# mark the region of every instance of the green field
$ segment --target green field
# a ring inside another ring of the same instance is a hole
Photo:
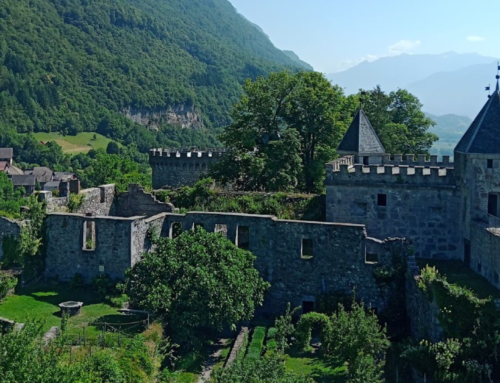
[[[79,133],[78,135],[74,136],[67,135],[63,136],[59,133],[46,133],[42,132],[40,133],[34,133],[35,139],[42,142],[54,141],[60,145],[65,153],[70,154],[86,153],[92,149],[106,149],[107,145],[113,140],[107,138],[99,134],[90,132]],[[96,138],[94,141],[94,135]]]
[[[67,285],[40,285],[21,289],[14,295],[8,297],[0,303],[0,316],[23,324],[30,319],[41,319],[45,321],[45,330],[53,326],[61,327],[61,318],[59,304],[68,301],[80,301],[84,303],[81,314],[70,318],[68,322],[68,333],[73,336],[82,332],[83,327],[86,327],[86,336],[93,337],[100,333],[103,327],[97,323],[112,323],[114,328],[118,328],[122,331],[138,333],[145,328],[136,326],[133,330],[117,324],[134,322],[145,318],[131,315],[124,315],[119,313],[117,308],[113,308],[108,304],[101,301],[88,289],[76,291],[70,290]]]

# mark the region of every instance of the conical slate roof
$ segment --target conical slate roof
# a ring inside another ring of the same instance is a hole
[[[500,91],[498,81],[497,86],[495,91],[462,138],[459,142],[455,149],[456,152],[465,153],[488,154],[500,154]]]
[[[360,108],[347,131],[337,150],[340,152],[364,154],[384,154],[385,150],[375,131],[363,110]]]

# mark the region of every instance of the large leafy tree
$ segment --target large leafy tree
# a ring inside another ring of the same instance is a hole
[[[222,183],[230,182],[238,189],[278,191],[297,188],[308,191],[316,191],[322,189],[322,180],[324,172],[324,163],[335,157],[335,150],[346,127],[345,115],[341,112],[346,101],[340,88],[332,85],[322,74],[314,72],[301,72],[293,74],[288,72],[272,73],[268,78],[260,77],[254,81],[248,80],[244,85],[245,94],[232,111],[232,123],[219,138],[229,151],[228,155],[213,169],[213,176]]]
[[[393,154],[421,154],[428,153],[433,143],[438,140],[437,136],[428,132],[428,129],[435,124],[431,119],[426,116],[422,110],[422,105],[417,97],[405,90],[399,89],[388,94],[382,91],[379,85],[371,91],[363,92],[363,108],[382,142],[387,152]]]
[[[252,253],[238,248],[231,242],[219,234],[206,232],[199,228],[194,231],[185,232],[176,239],[162,238],[154,238],[155,246],[153,251],[145,254],[142,260],[136,264],[126,275],[125,289],[133,304],[164,316],[166,325],[172,338],[180,343],[190,346],[195,345],[214,332],[221,330],[226,326],[234,326],[238,321],[252,319],[255,307],[262,304],[265,290],[270,286],[260,276],[254,265],[255,257]]]

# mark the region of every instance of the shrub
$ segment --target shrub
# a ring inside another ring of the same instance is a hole
[[[16,277],[4,273],[0,273],[0,301],[5,298],[9,291],[14,288],[17,284],[18,281]]]
[[[68,202],[68,208],[70,212],[75,212],[82,206],[85,199],[85,195],[83,194],[70,194]]]
[[[275,339],[278,330],[274,327],[272,327],[268,329],[267,335],[267,339]]]
[[[107,274],[102,274],[93,278],[91,282],[92,287],[94,291],[100,299],[105,299],[109,296],[113,296],[117,295],[117,291],[116,284]]]

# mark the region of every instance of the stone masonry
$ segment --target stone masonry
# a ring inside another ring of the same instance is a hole
[[[158,189],[165,187],[178,187],[186,185],[191,186],[199,180],[202,175],[207,173],[208,169],[224,155],[224,150],[218,149],[200,151],[196,151],[169,149],[151,149],[149,156],[149,162],[152,168],[153,176],[152,180],[153,188]]]

